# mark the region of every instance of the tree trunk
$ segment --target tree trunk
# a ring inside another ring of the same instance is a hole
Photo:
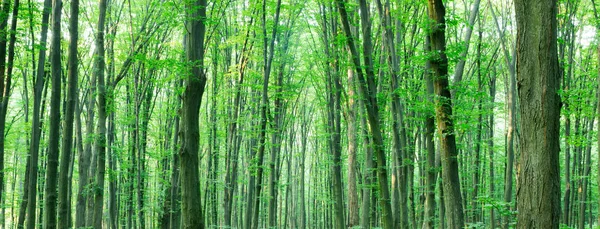
[[[488,141],[489,159],[490,175],[489,180],[490,184],[489,189],[490,197],[494,200],[496,196],[495,193],[495,167],[493,159],[495,154],[494,145],[494,131],[495,127],[494,120],[494,114],[496,87],[496,69],[494,68],[491,73],[491,76],[489,81],[490,109],[489,113],[488,130]],[[492,207],[490,215],[490,224],[491,228],[495,229],[496,227],[495,209]]]
[[[472,204],[471,208],[472,212],[472,217],[470,222],[473,223],[481,222],[480,215],[480,211],[478,202],[478,198],[480,185],[480,177],[483,172],[480,172],[481,168],[481,156],[483,141],[482,143],[483,127],[483,97],[480,97],[477,101],[477,106],[478,116],[475,145],[475,156],[473,180]],[[479,92],[483,91],[483,84],[481,62],[481,56],[482,36],[481,23],[479,23],[480,27],[477,46],[477,56],[476,60],[477,74],[478,90]]]
[[[425,140],[427,149],[426,156],[426,160],[427,164],[426,169],[426,196],[424,210],[424,218],[422,228],[425,229],[431,229],[435,228],[434,222],[436,205],[435,198],[435,189],[437,181],[437,169],[435,159],[435,144],[434,140],[435,130],[435,114],[431,113],[426,115],[425,124]],[[427,60],[425,68],[425,74],[428,102],[433,104],[434,88],[433,79],[430,73],[431,65],[431,61]],[[430,43],[430,38],[426,36],[425,49],[426,53],[431,51]]]
[[[584,157],[583,166],[581,186],[579,190],[579,210],[578,229],[584,229],[586,224],[586,210],[588,190],[588,184],[590,180],[589,176],[591,168],[591,148],[592,144],[590,144],[585,147],[585,153]],[[592,135],[594,120],[594,115],[588,121],[588,125],[587,130],[585,136],[588,142],[592,143]]]
[[[69,228],[70,209],[68,208],[70,200],[68,193],[69,193],[69,181],[68,177],[69,169],[72,159],[71,155],[74,153],[73,146],[73,127],[75,111],[75,106],[77,106],[78,80],[78,59],[77,54],[78,30],[79,0],[71,0],[71,11],[69,27],[70,34],[68,56],[68,83],[67,100],[65,110],[65,118],[63,130],[63,136],[62,151],[59,175],[59,189],[58,204],[59,202],[58,228]]]
[[[46,58],[46,48],[40,48],[38,60],[38,67],[34,87],[34,102],[31,133],[32,139],[29,151],[31,159],[31,169],[29,172],[28,195],[27,220],[27,229],[34,229],[36,226],[36,216],[37,204],[36,200],[37,196],[37,188],[38,170],[39,152],[40,140],[42,127],[41,122],[41,105],[46,71],[44,70]],[[42,26],[40,44],[45,45],[47,38],[49,17],[51,6],[51,0],[44,0],[44,6],[42,20]]]
[[[357,183],[356,184],[357,165],[356,152],[358,145],[357,138],[357,132],[356,111],[358,107],[355,102],[354,79],[353,69],[349,68],[347,72],[348,79],[347,106],[346,118],[347,122],[347,128],[348,148],[347,146],[348,160],[347,176],[348,182],[348,224],[347,226],[351,228],[359,225],[359,213]]]
[[[518,89],[520,102],[521,130],[520,139],[520,147],[521,151],[518,171],[517,212],[517,228],[558,228],[560,211],[559,142],[559,134],[560,98],[558,94],[560,84],[557,51],[557,0],[548,0],[533,2],[525,0],[514,0],[517,23],[517,74],[519,85]]]
[[[2,7],[2,16],[0,16],[0,94],[1,92],[0,101],[0,134],[0,159],[0,203],[5,205],[6,201],[3,197],[4,189],[4,179],[5,175],[4,164],[5,144],[6,136],[6,116],[8,112],[8,101],[10,96],[12,72],[14,55],[14,50],[16,38],[16,28],[18,12],[19,2],[18,0],[14,0],[13,12],[10,31],[7,30],[10,7],[10,0],[4,0]],[[6,56],[7,36],[10,32],[10,38],[8,54],[9,58],[8,63],[5,63]],[[4,226],[4,207],[2,207],[2,226]],[[8,65],[8,70],[6,71],[6,65]]]
[[[107,0],[99,0],[99,15],[96,34],[94,72],[94,76],[97,81],[97,87],[98,91],[97,95],[98,115],[98,120],[95,139],[95,148],[97,156],[95,180],[95,184],[93,216],[93,228],[102,228],[104,187],[106,163],[106,139],[107,103],[107,93],[106,91],[107,83],[105,83],[105,49],[104,34],[107,4]]]
[[[460,59],[457,64],[456,69],[454,75],[454,84],[458,84],[462,81],[466,59],[469,49],[470,45],[470,41],[475,23],[475,21],[478,17],[479,13],[480,0],[476,0],[474,1],[470,12],[468,24],[466,28],[467,30],[465,34],[464,43],[465,48],[460,55]],[[477,56],[478,61],[481,56]]]
[[[358,84],[367,114],[372,136],[374,152],[377,159],[375,166],[377,173],[380,195],[379,201],[382,208],[382,220],[383,228],[388,229],[394,228],[392,211],[391,210],[390,197],[386,161],[383,142],[377,97],[377,93],[375,80],[375,76],[373,68],[372,53],[373,50],[371,38],[371,25],[366,0],[359,0],[360,10],[361,24],[363,35],[363,48],[365,69],[361,68],[360,56],[354,42],[354,37],[351,31],[348,14],[344,0],[336,0],[337,7],[339,11],[346,39],[347,45],[350,50],[353,64],[358,75]]]
[[[328,151],[332,160],[330,168],[330,176],[332,181],[333,207],[333,212],[335,223],[335,228],[340,229],[346,228],[343,195],[341,168],[341,122],[340,118],[341,108],[341,98],[340,67],[337,60],[339,56],[336,49],[331,45],[330,38],[334,34],[337,29],[337,24],[332,18],[330,27],[327,27],[328,21],[326,6],[321,6],[323,22],[322,38],[325,44],[325,54],[328,60],[327,63],[328,67],[326,71],[326,96],[327,106],[326,131],[328,135],[327,139]]]
[[[448,60],[446,55],[445,32],[445,8],[441,0],[428,0],[428,10],[429,18],[437,23],[431,28],[429,36],[431,40],[431,50],[439,54],[433,59],[431,59],[431,66],[434,76],[434,89],[436,96],[436,116],[441,149],[442,173],[445,207],[447,227],[457,229],[464,227],[464,217],[459,175],[456,144],[453,119],[452,114],[452,102],[450,92],[448,86]]]
[[[187,229],[204,229],[204,218],[201,207],[199,176],[198,166],[199,142],[199,110],[206,83],[206,77],[204,71],[204,47],[206,7],[206,0],[191,1],[186,3],[186,39],[186,60],[190,66],[188,75],[186,78],[186,84],[183,96],[182,111],[183,149],[180,154],[180,161],[182,192],[182,228]]]

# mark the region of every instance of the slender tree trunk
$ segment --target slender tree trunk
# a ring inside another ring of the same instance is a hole
[[[50,124],[48,146],[48,152],[46,178],[44,206],[45,213],[44,227],[49,229],[56,228],[57,224],[56,219],[57,211],[56,207],[57,203],[57,182],[58,170],[60,130],[60,122],[61,80],[61,34],[61,24],[62,0],[53,0],[52,16],[52,30],[53,34],[51,44],[51,73],[52,85],[50,111]],[[66,165],[69,166],[67,161]]]
[[[89,177],[89,171],[91,152],[91,147],[89,147],[90,143],[86,141],[85,147],[81,146],[83,150],[80,152],[78,159],[78,169],[79,173],[78,186],[78,190],[76,207],[75,226],[77,228],[86,226],[87,192]],[[84,141],[80,138],[83,138],[81,118],[81,111],[80,109],[76,120],[78,140],[82,145]],[[91,133],[90,120],[93,119],[93,107],[90,107],[91,103],[88,103],[87,112],[88,112],[87,121],[86,119],[87,124],[86,125],[88,133],[87,134]]]
[[[250,29],[249,29],[254,21],[254,17],[252,17],[249,23],[241,53],[239,59],[238,71],[239,75],[239,79],[233,87],[235,93],[233,99],[233,103],[229,113],[230,119],[227,129],[227,143],[226,170],[223,202],[224,206],[224,227],[232,226],[232,221],[233,204],[234,200],[233,195],[235,192],[237,185],[237,177],[238,173],[237,169],[240,147],[239,143],[241,138],[237,132],[242,97],[241,90],[241,86],[244,82],[244,72],[248,58],[247,51],[252,47],[251,43],[249,44],[250,33]],[[232,49],[228,48],[226,52],[226,62],[225,67],[229,68],[231,61],[230,54]]]
[[[330,34],[334,34],[337,29],[337,24],[331,17],[331,27],[327,26],[329,20],[327,16],[327,7],[322,5],[321,10],[323,21],[323,32],[322,36],[325,44],[325,54],[328,58],[327,65],[329,66],[326,71],[326,77],[327,119],[326,131],[328,134],[327,140],[330,157],[333,161],[330,167],[330,173],[332,182],[333,200],[333,211],[335,223],[335,228],[341,229],[346,227],[344,208],[343,193],[341,170],[341,147],[340,138],[341,132],[340,117],[341,109],[340,102],[341,98],[340,69],[337,59],[339,58],[337,50],[330,44]]]
[[[427,165],[426,168],[426,194],[424,216],[422,229],[430,229],[435,228],[434,224],[436,204],[435,199],[435,189],[437,181],[437,169],[435,159],[436,155],[435,150],[434,134],[435,130],[435,114],[431,113],[432,114],[426,114],[425,127],[425,140],[427,149],[426,156]],[[429,102],[433,103],[434,90],[433,79],[430,72],[431,66],[431,62],[428,60],[425,67],[427,96]],[[430,43],[430,38],[426,36],[425,49],[427,53],[431,50]]]
[[[483,141],[482,143],[483,127],[483,98],[479,98],[477,101],[478,118],[477,127],[477,136],[475,142],[475,157],[474,168],[473,181],[472,204],[472,214],[471,223],[481,222],[480,215],[480,211],[478,202],[478,198],[480,185],[480,177],[483,172],[480,172],[481,168],[481,156]],[[476,61],[477,73],[478,91],[483,91],[483,81],[481,71],[482,71],[481,64],[481,58],[482,32],[480,27],[477,46],[477,57]]]
[[[4,195],[4,176],[5,178],[4,162],[6,130],[6,116],[8,112],[8,102],[10,95],[12,72],[12,63],[14,56],[14,48],[16,37],[16,26],[18,13],[19,1],[15,0],[13,10],[10,33],[10,42],[9,46],[11,46],[9,51],[8,70],[5,72],[6,68],[7,40],[8,42],[7,36],[9,33],[8,28],[7,30],[10,8],[10,0],[4,0],[2,6],[2,13],[0,17],[0,94],[1,92],[0,101],[0,134],[0,159],[0,203],[5,204],[6,200],[2,198]],[[2,216],[4,216],[4,206],[2,208]],[[4,217],[2,219],[2,224],[4,227]]]
[[[300,228],[307,228],[307,219],[306,210],[307,206],[305,206],[306,201],[305,194],[306,196],[305,183],[305,169],[307,141],[308,137],[309,122],[310,118],[305,109],[304,108],[302,113],[302,117],[301,140],[301,156],[299,164],[300,170],[299,194],[300,222]]]
[[[347,98],[348,96],[346,117],[347,123],[347,131],[348,145],[347,149],[348,155],[348,166],[347,170],[348,188],[348,211],[349,217],[347,226],[351,228],[355,226],[359,226],[359,213],[357,183],[356,172],[357,166],[356,152],[358,145],[357,138],[357,132],[356,111],[358,107],[355,102],[354,79],[353,69],[349,68],[347,72],[348,80],[348,89]]]
[[[39,151],[41,132],[42,127],[41,122],[41,105],[46,71],[44,70],[46,58],[46,48],[40,48],[38,60],[38,67],[34,87],[34,102],[32,122],[32,139],[29,151],[31,159],[31,169],[29,172],[28,194],[27,221],[27,229],[33,229],[36,227],[37,193],[38,166],[39,156]],[[47,38],[49,17],[51,6],[51,0],[44,0],[44,7],[42,19],[42,26],[40,44],[45,47]]]
[[[458,84],[462,81],[464,70],[466,63],[466,58],[469,51],[470,41],[475,23],[475,21],[478,17],[479,13],[480,0],[475,0],[471,8],[468,24],[464,39],[464,45],[465,49],[463,51],[460,55],[460,59],[457,64],[456,69],[454,75],[454,84]],[[481,56],[477,56],[478,60]]]
[[[217,82],[218,76],[218,49],[216,43],[213,49],[212,66],[213,72],[211,105],[210,112],[210,128],[208,141],[209,146],[210,165],[207,184],[208,193],[207,191],[209,205],[211,208],[210,213],[212,222],[211,226],[215,226],[219,225],[218,218],[219,213],[217,210],[218,203],[217,199],[218,168],[219,162],[219,148],[217,138],[217,96],[218,86]]]
[[[266,0],[264,0],[262,4],[262,21],[263,43],[263,81],[260,106],[260,117],[258,146],[257,151],[255,154],[257,158],[257,165],[256,182],[254,187],[250,187],[255,189],[253,199],[254,203],[252,207],[253,214],[251,222],[247,222],[252,229],[257,229],[259,224],[260,194],[261,196],[263,173],[263,167],[267,126],[268,121],[267,116],[269,104],[268,99],[268,87],[271,70],[271,66],[273,58],[275,42],[277,36],[279,20],[281,0],[277,0],[276,10],[273,28],[270,40],[267,35],[266,18]]]
[[[96,35],[94,71],[94,76],[97,81],[97,87],[98,91],[97,95],[98,115],[98,119],[95,140],[95,148],[97,156],[95,180],[95,184],[93,216],[93,224],[94,228],[102,228],[104,187],[106,163],[106,132],[107,110],[107,94],[106,90],[107,84],[105,81],[105,44],[104,39],[107,2],[106,0],[99,0],[99,16],[97,26]]]
[[[598,86],[597,90],[598,98],[597,105],[597,109],[596,113],[600,116],[600,65],[598,65],[597,74],[598,74],[597,78]],[[598,126],[597,127],[597,140],[598,150],[600,153],[600,125]],[[600,46],[598,46],[597,49],[597,60],[600,64]],[[598,166],[597,165],[599,174],[600,172],[600,161],[599,159]],[[592,0],[594,7],[594,11],[596,14],[596,10],[594,0]],[[600,184],[600,176],[598,176],[597,181]],[[598,217],[598,223],[600,223],[600,214]],[[598,16],[596,16],[596,19],[598,19]],[[597,27],[600,28],[600,25]],[[600,185],[599,187],[600,190]]]
[[[583,164],[582,178],[580,190],[579,195],[579,210],[578,229],[584,229],[586,225],[586,210],[588,190],[588,185],[590,178],[589,178],[591,167],[591,143],[585,147],[585,152]],[[594,115],[588,121],[588,125],[586,133],[586,137],[588,142],[592,142],[592,135],[594,120]]]
[[[69,167],[72,159],[71,155],[74,153],[73,146],[73,127],[76,103],[77,103],[78,83],[78,59],[77,54],[78,30],[79,0],[71,0],[71,11],[69,27],[70,33],[70,40],[68,54],[68,83],[67,100],[65,110],[65,120],[63,130],[63,141],[59,175],[59,193],[58,204],[59,202],[58,228],[68,228],[70,223],[69,217],[71,210],[68,208],[70,200],[68,193],[70,187],[68,184],[70,179],[68,179]]]
[[[346,39],[347,45],[350,50],[355,69],[358,74],[357,78],[362,100],[363,100],[367,114],[372,136],[374,152],[377,159],[376,167],[380,194],[379,202],[382,208],[382,221],[384,229],[390,229],[394,227],[390,201],[390,192],[389,188],[385,153],[384,150],[383,139],[379,117],[379,111],[376,94],[377,94],[372,57],[371,25],[366,0],[359,0],[361,24],[363,35],[363,41],[364,63],[366,67],[364,72],[360,60],[360,56],[354,42],[350,26],[349,19],[344,0],[336,0],[337,7],[339,11]]]
[[[118,182],[117,162],[118,158],[117,154],[112,146],[115,144],[116,135],[115,130],[115,113],[116,105],[114,101],[115,96],[112,92],[106,95],[108,96],[107,107],[111,111],[108,116],[107,131],[108,157],[109,169],[114,172],[109,173],[109,198],[108,202],[109,214],[109,221],[110,225],[109,228],[118,229],[118,202],[117,198]],[[108,48],[107,53],[109,62],[107,70],[107,81],[109,85],[114,82],[115,72],[115,62],[114,43],[114,39],[108,39]],[[112,28],[109,32],[110,36],[115,37],[116,35],[116,28],[112,26],[107,26]],[[110,20],[108,24],[111,24]]]
[[[489,82],[490,104],[490,108],[488,126],[488,142],[490,175],[489,180],[490,185],[489,190],[490,195],[493,199],[496,197],[495,192],[495,172],[494,157],[495,153],[494,146],[494,131],[495,127],[494,120],[494,114],[496,87],[496,69],[494,68],[491,73],[491,76]],[[490,215],[490,227],[494,229],[496,225],[495,209],[492,207]]]
[[[517,73],[519,89],[521,124],[520,145],[521,151],[519,165],[517,200],[517,228],[558,228],[560,211],[559,136],[560,98],[558,94],[560,84],[557,51],[557,0],[547,0],[534,2],[523,0],[515,0],[515,4],[517,23]]]
[[[17,30],[16,30],[19,7],[19,0],[15,0],[13,8],[10,32],[10,37],[8,51],[7,69],[6,76],[2,81],[3,87],[1,100],[0,115],[0,133],[5,133],[0,138],[0,171],[4,171],[4,161],[6,128],[6,116],[8,112],[8,103],[11,92],[12,74],[15,51],[16,36]],[[4,172],[0,172],[0,203],[4,205],[7,201],[1,197],[4,192]],[[2,227],[5,227],[5,208],[2,206]],[[13,182],[13,199],[14,197],[14,188],[16,183],[16,171],[14,171]],[[8,21],[8,9],[5,9],[6,16]],[[25,112],[26,120],[28,119],[28,111]],[[11,216],[15,212],[11,211]],[[4,36],[2,42],[6,39]],[[17,156],[15,153],[15,162]],[[4,58],[0,59],[0,60],[4,60]]]

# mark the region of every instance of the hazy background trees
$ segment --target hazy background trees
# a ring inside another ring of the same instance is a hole
[[[363,0],[298,1],[294,0],[202,1],[107,0],[80,2],[76,0],[6,1],[0,5],[0,130],[0,222],[3,228],[75,227],[114,228],[188,228],[217,227],[250,228],[458,228],[567,227],[590,228],[598,223],[598,165],[597,125],[599,76],[598,7],[595,1],[568,0],[539,2],[502,0],[475,1]],[[543,209],[530,208],[538,203],[550,204]],[[535,189],[547,184],[546,193]]]

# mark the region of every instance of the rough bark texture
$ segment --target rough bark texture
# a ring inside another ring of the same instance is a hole
[[[560,99],[558,92],[560,84],[557,51],[557,4],[556,0],[531,1],[527,0],[514,0],[515,5],[517,24],[517,67],[518,89],[520,105],[521,124],[520,147],[521,151],[518,169],[517,208],[517,228],[558,228],[560,211],[559,136]]]
[[[452,114],[452,102],[449,89],[448,74],[448,60],[446,55],[445,34],[445,8],[441,0],[428,0],[428,11],[429,17],[434,23],[430,31],[431,50],[439,54],[431,59],[431,68],[433,75],[434,91],[437,96],[435,101],[436,107],[436,115],[438,130],[438,134],[440,138],[443,189],[444,193],[445,215],[447,228],[459,229],[464,227],[464,217],[459,174],[458,173],[458,165],[456,144]]]
[[[186,58],[190,67],[190,71],[187,77],[182,106],[182,122],[181,127],[183,131],[183,149],[180,154],[181,187],[182,197],[181,205],[182,215],[182,228],[187,229],[204,229],[204,218],[201,207],[199,175],[198,167],[199,165],[199,110],[206,83],[206,78],[203,67],[205,27],[204,22],[206,15],[206,0],[188,1],[186,5],[187,10],[186,21]]]
[[[347,128],[348,148],[347,146],[348,160],[347,176],[348,182],[348,224],[347,226],[351,228],[355,226],[359,226],[359,213],[357,184],[356,180],[357,168],[356,152],[358,144],[356,137],[357,133],[356,129],[357,125],[356,118],[356,109],[358,108],[355,102],[355,92],[353,82],[354,82],[353,69],[348,69],[347,78],[348,76],[348,88],[347,97],[348,95],[346,116],[347,124]]]

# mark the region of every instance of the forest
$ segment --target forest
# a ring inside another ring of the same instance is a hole
[[[0,228],[89,228],[102,229],[133,228],[192,229],[215,228],[314,228],[451,229],[472,228],[567,229],[600,228],[600,128],[600,0],[83,0],[1,0],[0,11]]]

